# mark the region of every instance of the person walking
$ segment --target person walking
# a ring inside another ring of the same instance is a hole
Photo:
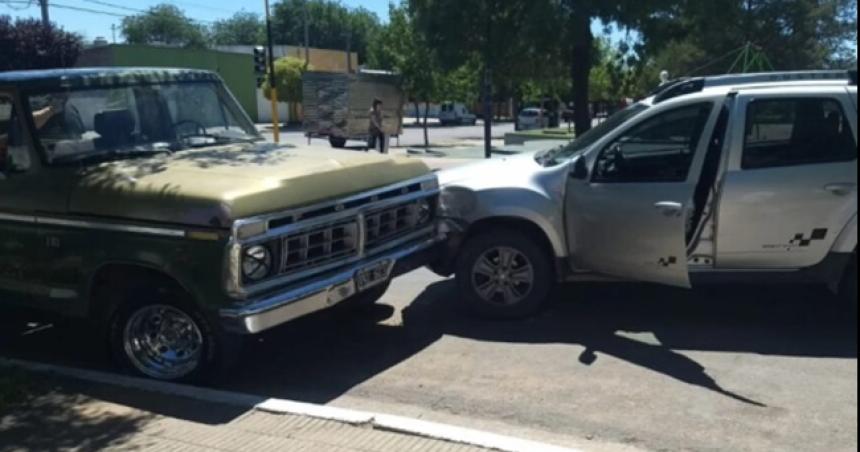
[[[383,102],[378,99],[374,99],[369,115],[370,119],[369,131],[370,136],[368,149],[378,149],[381,154],[388,154],[387,142],[387,138],[384,131],[383,122]]]

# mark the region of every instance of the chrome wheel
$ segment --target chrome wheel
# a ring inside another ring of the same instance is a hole
[[[525,254],[513,248],[507,247],[495,247],[483,252],[475,262],[472,269],[472,284],[475,291],[482,300],[490,303],[509,306],[518,304],[528,297],[533,290],[535,273],[533,266]]]
[[[195,370],[201,364],[203,349],[203,336],[199,327],[192,317],[178,309],[167,305],[149,305],[141,308],[133,313],[126,324],[123,334],[123,347],[130,361],[141,373],[156,379],[169,380],[185,377]]]

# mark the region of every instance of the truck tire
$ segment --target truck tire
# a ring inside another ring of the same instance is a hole
[[[346,143],[347,140],[345,138],[337,137],[330,136],[329,139],[330,145],[334,148],[341,149],[345,147]]]
[[[232,364],[239,355],[242,337],[221,332],[184,295],[150,291],[129,292],[123,300],[115,300],[120,303],[108,322],[108,343],[112,358],[127,372],[137,376],[164,381],[198,382],[210,380],[216,371]]]
[[[456,281],[459,294],[470,309],[480,316],[499,319],[523,318],[533,315],[545,306],[555,285],[554,270],[550,254],[532,237],[511,229],[496,229],[473,237],[465,243],[456,264]]]

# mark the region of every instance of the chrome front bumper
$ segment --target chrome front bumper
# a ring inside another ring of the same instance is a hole
[[[275,293],[252,301],[237,308],[222,309],[219,312],[224,328],[231,332],[243,334],[256,334],[303,316],[334,306],[356,294],[357,290],[355,278],[358,271],[388,260],[392,262],[389,279],[427,264],[432,260],[434,247],[445,239],[443,234],[430,239],[385,253],[354,264],[340,270],[327,274],[291,289]]]

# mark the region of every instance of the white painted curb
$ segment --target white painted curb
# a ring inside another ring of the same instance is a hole
[[[242,407],[270,413],[303,416],[357,425],[371,426],[378,429],[496,450],[502,452],[578,452],[575,450],[486,432],[410,418],[279,399],[267,398],[246,394],[157,381],[97,371],[5,358],[0,358],[0,367],[16,367],[35,372],[53,374],[74,379],[181,397],[208,402]]]

